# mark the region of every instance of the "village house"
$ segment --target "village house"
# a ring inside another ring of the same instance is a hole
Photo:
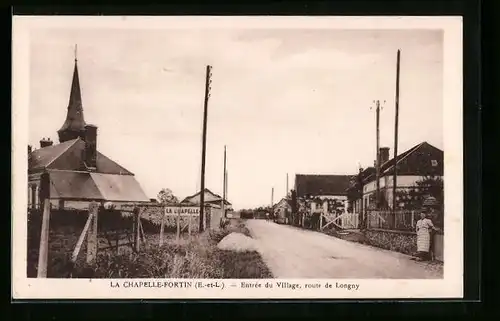
[[[223,199],[220,195],[214,193],[207,188],[204,188],[204,201],[206,212],[205,220],[204,225],[212,228],[216,228],[220,223],[222,219],[228,216],[228,213],[233,213],[232,204],[226,200],[224,200],[224,213],[222,213],[222,208],[221,204]],[[185,198],[180,202],[181,205],[186,206],[199,206],[201,202],[201,191]]]
[[[204,202],[206,205],[210,205],[219,207],[221,206],[222,198],[220,195],[214,193],[207,188],[205,188],[204,193]],[[198,192],[195,194],[184,198],[181,202],[182,205],[199,205],[201,200],[201,192]],[[225,200],[224,199],[224,204],[226,208],[227,209],[231,209],[232,205],[229,201]]]
[[[282,198],[280,201],[273,206],[274,219],[277,223],[288,224],[290,219],[289,214],[290,216],[292,208],[291,205],[291,200],[290,200],[286,198]]]
[[[398,192],[403,192],[418,189],[417,183],[426,177],[443,178],[443,151],[433,146],[426,142],[422,142],[401,154],[397,158],[397,173],[396,200],[399,207],[404,208],[406,200],[402,197],[398,196]],[[382,208],[392,208],[393,200],[393,190],[394,158],[389,160],[389,148],[385,147],[380,149],[380,156],[381,160],[380,171],[380,179],[379,183],[381,199],[380,203]],[[374,168],[370,168],[370,173],[364,172],[360,173],[362,190],[357,195],[350,193],[354,196],[350,200],[355,213],[360,213],[361,208],[366,209],[373,208],[375,204],[376,184],[376,173]],[[350,185],[351,192],[355,185]],[[360,201],[364,202],[361,207]]]
[[[28,146],[28,208],[39,208],[46,198],[50,199],[53,208],[87,208],[90,201],[106,202],[112,202],[116,204],[131,202],[149,202],[149,198],[145,194],[139,183],[135,179],[134,174],[97,150],[97,127],[86,123],[84,119],[77,63],[75,58],[74,70],[66,119],[58,132],[59,144],[53,144],[52,140],[43,138],[40,142],[40,148],[35,150]]]
[[[311,175],[297,174],[295,178],[295,188],[297,199],[305,201],[307,206],[306,210],[311,213],[323,212],[323,204],[328,204],[328,211],[337,214],[347,212],[347,208],[348,204],[347,199],[347,190],[353,175]]]

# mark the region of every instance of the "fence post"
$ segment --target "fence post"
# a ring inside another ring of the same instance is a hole
[[[38,267],[37,278],[47,278],[48,252],[48,246],[50,226],[50,199],[46,198],[45,197],[44,204],[41,231],[39,250]]]
[[[176,238],[178,243],[180,240],[180,217],[181,207],[178,208],[177,223],[177,233]]]
[[[87,252],[86,263],[90,263],[94,262],[97,256],[98,240],[97,236],[98,222],[98,216],[99,204],[96,202],[91,202],[89,205],[89,213],[92,217],[92,221],[89,230],[87,240]]]
[[[140,211],[139,207],[136,207],[134,210],[134,236],[135,244],[134,242],[135,247],[135,251],[138,253],[140,250],[140,242],[141,244],[140,237]]]
[[[166,212],[166,208],[163,209],[163,214],[161,219],[160,236],[159,241],[159,245],[162,246],[163,244],[164,230],[165,218]]]
[[[411,227],[413,228],[415,223],[414,222],[414,210],[412,210],[411,213]]]
[[[80,235],[72,255],[72,262],[75,263],[77,259],[79,253],[89,229],[93,218],[92,214],[89,211],[89,214],[86,223],[82,232]]]

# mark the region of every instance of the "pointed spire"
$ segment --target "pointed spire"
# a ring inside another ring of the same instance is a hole
[[[82,136],[84,132],[86,123],[84,119],[82,102],[78,71],[76,52],[77,48],[75,45],[75,62],[72,82],[66,120],[58,132],[60,142],[71,140]]]

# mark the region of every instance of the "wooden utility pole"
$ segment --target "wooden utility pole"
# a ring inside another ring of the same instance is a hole
[[[223,180],[223,195],[221,203],[221,208],[223,217],[226,217],[225,207],[226,193],[226,146],[224,146],[224,157]]]
[[[225,196],[227,200],[228,198],[228,172],[226,169],[225,175],[226,173],[225,183],[226,181],[225,190]]]
[[[376,204],[376,209],[379,209],[380,203],[380,145],[380,126],[379,128],[380,120],[380,102],[381,101],[377,100],[375,101],[376,107],[376,192],[375,196],[377,197],[375,198]]]
[[[273,206],[274,194],[274,187],[272,187],[271,196],[271,208]]]
[[[91,202],[89,205],[89,213],[92,217],[92,222],[91,220],[87,238],[87,248],[86,263],[94,263],[97,257],[98,245],[98,223],[99,203],[95,202]]]
[[[211,84],[211,71],[212,67],[209,65],[207,65],[206,70],[206,83],[205,88],[204,111],[203,122],[202,145],[202,150],[201,173],[201,180],[200,203],[200,215],[199,228],[200,234],[204,229],[204,200],[205,178],[205,169],[206,147],[207,120],[208,105],[208,101],[210,96]]]
[[[398,129],[399,107],[399,98],[400,66],[400,50],[398,50],[397,53],[396,84],[395,105],[395,121],[394,144],[394,156],[393,179],[393,186],[392,211],[393,209],[392,221],[393,225],[395,222],[395,215],[397,200],[396,202],[397,179],[398,143]]]
[[[165,221],[166,212],[166,208],[163,208],[161,223],[160,229],[159,244],[160,247],[163,246],[164,231]]]
[[[288,173],[286,175],[286,194],[285,196],[287,200],[288,198],[289,188],[289,184]]]

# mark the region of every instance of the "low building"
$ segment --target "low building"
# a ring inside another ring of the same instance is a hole
[[[212,205],[220,207],[221,206],[222,198],[220,195],[214,193],[207,188],[205,188],[204,193],[204,203],[208,205]],[[196,194],[189,196],[185,198],[181,201],[181,204],[189,205],[190,204],[199,205],[201,201],[201,192],[196,193]],[[224,199],[224,203],[227,210],[231,209],[232,205],[229,201],[225,200]]]
[[[370,177],[376,173],[375,167],[367,167],[366,169],[360,168],[358,174],[351,179],[349,188],[347,189],[348,207],[348,212],[358,214],[362,212],[362,205],[363,207],[362,201],[363,189],[364,183],[368,177]]]
[[[417,183],[428,177],[442,179],[444,170],[443,163],[444,155],[443,151],[426,142],[422,142],[406,151],[398,156],[396,166],[397,170],[396,193],[406,193],[419,188]],[[381,157],[380,178],[379,182],[381,199],[379,204],[383,208],[392,208],[393,200],[393,177],[395,166],[395,158],[388,160],[389,148],[382,148],[380,152]],[[376,173],[374,172],[363,178],[363,185],[362,196],[364,209],[367,209],[374,206],[376,190]],[[405,200],[401,198],[396,194],[397,207],[404,207]]]
[[[278,203],[274,205],[273,210],[274,215],[274,219],[277,223],[288,224],[289,222],[291,211],[292,209],[290,200],[286,198],[282,198]]]
[[[214,193],[207,188],[204,188],[204,201],[206,212],[204,224],[205,224],[205,227],[216,228],[220,225],[222,218],[227,217],[227,213],[233,213],[232,204],[224,199],[225,213],[222,213],[222,209],[221,207],[223,198],[219,195]],[[182,200],[180,204],[183,205],[200,205],[201,201],[201,191],[193,195],[187,197]]]
[[[50,199],[53,208],[69,208],[86,209],[91,201],[120,203],[137,202],[149,202],[149,198],[145,194],[142,188],[135,178],[134,174],[97,150],[97,127],[86,123],[84,119],[77,64],[76,59],[74,70],[70,96],[66,119],[58,133],[60,143],[54,145],[51,139],[41,139],[39,149],[33,150],[30,145],[28,149],[28,208],[40,208],[46,198]]]
[[[295,190],[297,199],[302,203],[306,202],[306,210],[312,213],[320,212],[323,211],[323,204],[327,201],[329,212],[336,213],[340,213],[347,212],[348,203],[347,200],[347,192],[350,182],[354,175],[311,175],[297,174],[295,180]]]

